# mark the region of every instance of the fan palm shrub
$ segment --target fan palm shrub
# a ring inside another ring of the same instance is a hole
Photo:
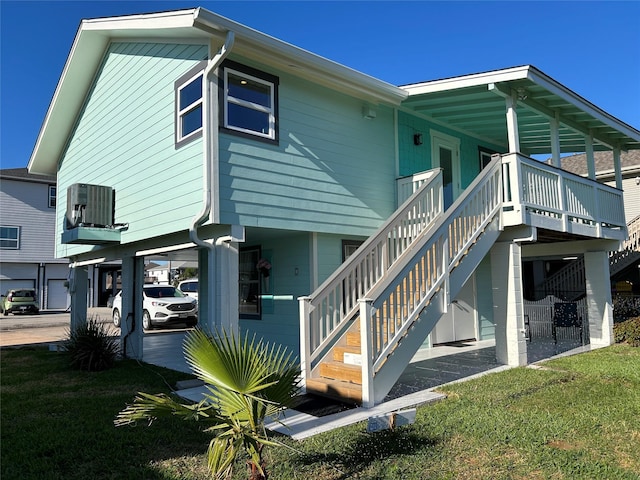
[[[69,356],[71,365],[79,369],[87,371],[99,371],[107,369],[113,366],[120,353],[120,348],[119,343],[112,331],[94,317],[90,317],[87,322],[70,330],[66,339],[63,344],[64,349]]]
[[[263,454],[264,447],[281,445],[268,438],[264,420],[268,417],[274,417],[285,408],[290,406],[299,389],[299,368],[286,349],[251,339],[245,334],[244,338],[223,332],[212,336],[196,328],[185,337],[184,349],[186,360],[197,377],[205,382],[207,390],[203,400],[196,404],[183,404],[164,394],[154,395],[140,392],[133,402],[119,413],[115,420],[116,426],[129,425],[144,420],[147,424],[162,416],[175,415],[187,419],[211,423],[207,430],[214,435],[208,447],[207,457],[209,470],[216,479],[231,477],[234,464],[243,453],[247,454],[251,480],[263,480],[267,478]]]

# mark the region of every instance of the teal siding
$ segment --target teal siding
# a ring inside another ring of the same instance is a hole
[[[208,55],[207,47],[199,45],[140,43],[115,43],[110,45],[62,159],[58,177],[58,205],[66,205],[66,189],[72,183],[87,183],[111,186],[116,190],[115,222],[129,224],[128,230],[122,232],[122,242],[127,243],[158,236],[187,228],[193,216],[199,211],[202,200],[202,146],[199,140],[176,150],[174,146],[174,81]],[[86,251],[89,247],[61,245],[58,254],[65,255]],[[64,215],[64,207],[58,210],[57,224],[60,236]]]
[[[435,130],[460,139],[461,183],[463,189],[467,187],[479,173],[480,169],[478,147],[482,147],[496,151],[501,151],[500,147],[482,142],[474,138],[441,126],[417,116],[401,111],[398,116],[399,156],[399,176],[406,176],[432,168],[430,131]],[[414,133],[422,133],[423,144],[418,146],[413,144],[413,137]]]
[[[394,211],[395,147],[392,109],[379,106],[375,107],[377,117],[370,121],[362,116],[363,102],[282,73],[257,67],[280,77],[279,92],[280,145],[274,145],[222,133],[220,140],[220,201],[221,223],[331,233],[369,235]]]
[[[493,319],[493,297],[491,275],[491,264],[490,257],[488,254],[481,262],[476,271],[476,293],[477,299],[476,304],[479,326],[479,340],[483,340],[495,338],[495,325]]]

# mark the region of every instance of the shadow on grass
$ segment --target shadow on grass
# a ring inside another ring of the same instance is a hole
[[[337,453],[325,453],[321,452],[307,453],[300,452],[291,459],[292,463],[304,466],[310,466],[324,464],[341,474],[334,479],[341,479],[352,478],[354,474],[364,471],[371,465],[383,458],[389,458],[414,455],[424,449],[434,447],[440,443],[439,439],[417,433],[410,427],[405,427],[393,431],[389,430],[373,433],[362,432],[358,434],[354,441],[348,442],[341,450],[333,443],[329,447]]]

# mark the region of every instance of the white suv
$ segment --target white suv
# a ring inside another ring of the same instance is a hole
[[[143,328],[147,330],[151,329],[155,326],[161,326],[172,324],[185,324],[190,327],[197,325],[197,300],[185,295],[175,287],[168,285],[145,285],[143,289]],[[116,327],[120,327],[121,321],[122,302],[121,291],[114,298],[113,302],[112,313],[113,322]]]
[[[178,285],[178,289],[183,293],[198,300],[198,279],[191,279],[182,281]]]

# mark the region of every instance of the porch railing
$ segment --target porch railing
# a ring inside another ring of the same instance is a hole
[[[626,229],[622,196],[622,191],[518,154],[508,154],[503,156],[504,194],[504,217],[505,226],[524,224],[601,238],[605,228],[610,238],[626,238]]]
[[[425,232],[412,248],[411,257],[396,265],[389,274],[389,282],[381,283],[369,293],[370,299],[360,299],[360,320],[363,392],[363,405],[370,404],[374,398],[373,384],[374,372],[378,371],[432,298],[442,288],[449,289],[449,276],[491,222],[498,220],[502,203],[501,159],[495,158],[465,191],[463,195]]]
[[[443,207],[442,192],[442,174],[440,169],[435,169],[420,175],[419,179],[410,179],[407,183],[415,192],[373,236],[363,243],[351,257],[344,263],[310,296],[300,298],[301,369],[304,377],[309,377],[312,366],[324,352],[326,348],[343,328],[358,313],[358,300],[384,277],[389,269],[411,246],[420,233],[442,214]],[[409,187],[403,187],[406,194]]]

